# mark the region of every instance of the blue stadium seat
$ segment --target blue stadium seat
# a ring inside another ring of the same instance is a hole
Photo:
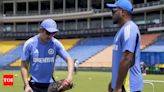
[[[73,59],[77,59],[80,63],[82,63],[86,60],[93,56],[94,55],[98,53],[113,43],[113,37],[98,37],[96,38],[87,38],[83,40],[81,40],[81,42],[75,46],[70,50],[68,51],[71,56]],[[61,58],[57,58],[56,62],[56,66],[66,66],[66,64]]]
[[[0,58],[4,55],[0,54]]]
[[[11,63],[15,61],[19,58],[20,58],[20,56],[22,52],[23,47],[21,46],[17,46],[16,48],[10,51],[6,54],[0,58],[0,66],[3,67],[1,66],[6,66]]]
[[[141,61],[143,61],[148,65],[163,64],[164,62],[164,37],[161,37],[161,38],[151,45],[143,50],[141,53]]]

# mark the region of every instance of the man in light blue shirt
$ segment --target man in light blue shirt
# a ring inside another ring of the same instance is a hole
[[[128,0],[118,0],[113,4],[107,4],[107,7],[111,9],[112,11],[113,16],[112,16],[114,23],[116,23],[121,27],[120,29],[115,36],[113,44],[113,48],[112,67],[112,80],[109,84],[108,89],[109,92],[141,92],[143,88],[143,82],[142,75],[140,67],[140,32],[138,26],[132,21],[131,20],[131,15],[133,11],[133,7],[130,1]]]
[[[21,59],[22,60],[21,69],[22,76],[25,87],[25,92],[47,92],[47,91],[49,84],[55,81],[53,77],[54,65],[56,56],[58,55],[64,59],[67,62],[68,66],[68,74],[66,79],[65,80],[70,83],[72,82],[72,77],[74,64],[70,56],[64,48],[62,44],[55,38],[53,37],[58,31],[56,23],[53,19],[46,19],[42,21],[39,31],[40,33],[29,39],[25,42]],[[30,80],[28,80],[28,76],[30,73]],[[67,85],[66,83],[65,85]]]

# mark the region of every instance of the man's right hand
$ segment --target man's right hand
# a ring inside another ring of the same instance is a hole
[[[112,92],[111,82],[109,82],[108,87],[108,92]]]
[[[28,85],[26,85],[25,88],[25,92],[33,92],[32,88]]]

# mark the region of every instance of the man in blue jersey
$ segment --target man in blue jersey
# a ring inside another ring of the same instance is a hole
[[[25,86],[25,92],[47,92],[47,91],[49,84],[55,81],[53,77],[54,65],[56,56],[58,55],[64,59],[67,62],[68,66],[68,74],[65,80],[66,82],[62,85],[67,85],[72,82],[72,79],[74,64],[70,56],[66,51],[63,46],[57,39],[53,37],[58,31],[56,23],[53,19],[47,19],[43,20],[40,26],[39,33],[39,34],[27,40],[24,45],[21,60],[22,60],[21,69],[22,78]],[[28,75],[30,75],[30,80],[28,80]]]
[[[111,92],[141,92],[143,88],[143,81],[141,72],[140,67],[140,32],[138,27],[131,19],[132,17],[133,7],[130,1],[128,0],[118,0],[113,4],[107,4],[107,7],[112,10],[112,14],[113,22],[119,25],[120,29],[115,36],[113,44],[113,48],[112,65],[112,80],[109,84],[108,87],[108,91]]]

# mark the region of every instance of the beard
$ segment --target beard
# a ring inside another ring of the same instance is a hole
[[[117,17],[113,17],[113,24],[118,24],[120,22],[121,18]]]
[[[118,24],[120,22],[117,20],[113,20],[113,24]]]
[[[118,22],[119,19],[115,16],[112,17],[113,21],[113,24],[118,24],[119,20]]]

